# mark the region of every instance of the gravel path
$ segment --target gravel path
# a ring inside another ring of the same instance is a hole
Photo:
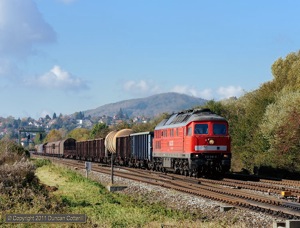
[[[222,203],[180,192],[157,186],[147,184],[126,179],[115,176],[114,179],[114,184],[128,186],[123,190],[118,192],[118,193],[130,195],[136,197],[142,197],[150,203],[157,202],[162,202],[169,208],[181,210],[199,215],[198,217],[203,221],[213,224],[221,225],[221,227],[264,227],[273,227],[273,221],[278,220],[274,217],[266,214],[244,209],[236,208],[223,212],[220,211],[220,206],[227,206]],[[99,182],[105,186],[109,185],[111,181],[110,175],[103,174],[92,171],[89,175],[89,178]],[[85,171],[79,171],[84,175],[85,175]]]

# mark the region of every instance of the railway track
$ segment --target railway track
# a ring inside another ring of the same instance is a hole
[[[239,180],[251,181],[258,182],[267,183],[275,185],[281,185],[288,186],[292,188],[299,188],[300,186],[300,180],[291,180],[287,179],[273,178],[271,177],[269,178],[261,176],[252,175],[229,173],[227,175],[226,173],[226,178],[230,179]]]
[[[164,174],[156,172],[122,167],[116,167],[114,171],[114,175],[120,177],[167,188],[199,196],[224,203],[238,207],[246,208],[265,213],[278,217],[288,219],[300,219],[300,204],[276,197],[276,195],[262,194],[261,193],[271,189],[276,194],[278,194],[278,186],[274,186],[270,183],[260,182],[255,183],[251,182],[239,181],[230,179],[218,180],[201,179],[176,175],[174,174]],[[71,160],[67,159],[58,159],[52,158],[54,162],[63,164],[73,168],[84,169],[85,167],[84,161]],[[98,163],[93,164],[93,171],[111,175],[111,170],[109,166],[99,166],[99,162]],[[293,189],[294,194],[299,194],[298,190]]]
[[[258,182],[254,182],[244,181],[229,179],[224,179],[221,181],[207,180],[203,180],[202,178],[202,181],[204,181],[219,184],[226,185],[231,187],[240,188],[263,192],[268,193],[273,193],[279,195],[280,195],[282,191],[289,191],[291,195],[292,196],[297,197],[300,193],[300,189],[296,188],[288,187],[287,184],[282,183],[281,185],[277,184],[267,183],[262,181]]]
[[[283,179],[279,181],[264,179],[260,179],[261,182],[277,185],[282,185],[282,184],[290,186],[294,188],[300,188],[300,181],[293,180],[289,180]]]

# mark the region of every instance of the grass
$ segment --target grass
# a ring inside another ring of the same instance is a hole
[[[63,167],[50,164],[38,168],[37,175],[42,182],[51,186],[55,186],[59,189],[52,193],[56,196],[59,197],[70,213],[79,213],[86,214],[88,218],[88,225],[103,227],[142,227],[146,226],[153,227],[161,227],[161,224],[179,225],[188,224],[192,225],[194,218],[188,213],[172,210],[159,203],[149,205],[141,199],[137,199],[121,194],[108,192],[105,187],[98,183],[90,180],[70,170]]]
[[[52,164],[49,160],[42,160],[38,159],[33,161],[37,168],[35,174],[38,178],[34,178],[30,185],[21,188],[15,187],[13,192],[7,194],[4,192],[0,194],[0,209],[3,211],[0,214],[0,226],[7,227],[102,227],[143,227],[147,228],[158,227],[223,227],[232,227],[225,221],[218,221],[214,222],[208,221],[204,221],[201,214],[197,213],[192,213],[176,210],[172,210],[162,203],[149,203],[146,196],[133,197],[119,193],[114,193],[108,192],[106,188],[99,183],[86,178],[74,171],[61,166]],[[31,223],[29,224],[4,224],[5,215],[14,213],[19,214],[85,214],[87,217],[87,224],[76,223],[46,224]],[[53,189],[48,186],[56,187],[53,192],[46,189]]]
[[[54,197],[52,199],[49,195],[49,193],[46,188],[42,185],[40,185],[39,181],[35,175],[35,168],[32,163],[26,160],[20,160],[8,166],[5,164],[0,166],[1,175],[0,184],[0,227],[50,227],[43,224],[5,224],[5,216],[11,214],[39,214],[43,213],[47,214],[55,214],[64,212],[64,208],[62,205],[61,201]]]

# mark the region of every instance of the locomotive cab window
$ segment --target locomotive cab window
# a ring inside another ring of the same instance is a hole
[[[216,135],[226,135],[226,125],[224,124],[219,123],[217,124],[213,124],[213,133]]]
[[[194,133],[197,134],[208,134],[208,124],[196,124],[195,127]]]

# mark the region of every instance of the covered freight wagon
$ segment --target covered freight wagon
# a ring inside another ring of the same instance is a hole
[[[63,157],[68,158],[74,158],[74,157],[76,153],[76,140],[73,138],[68,138],[66,139],[61,141],[60,146],[60,151],[63,151]]]
[[[41,154],[45,153],[45,148],[47,144],[48,143],[42,143],[44,144],[39,144],[35,146],[36,152],[36,153]]]
[[[63,140],[52,142],[48,142],[45,146],[45,152],[47,155],[61,157],[72,157],[75,155],[76,151],[76,140],[72,138],[68,138]]]

